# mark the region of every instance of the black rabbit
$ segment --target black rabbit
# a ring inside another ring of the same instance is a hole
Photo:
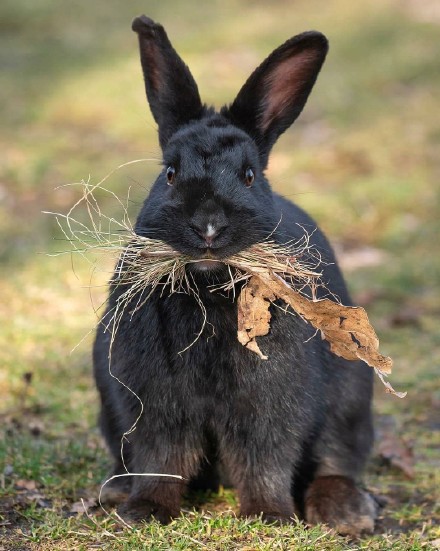
[[[165,523],[179,514],[182,495],[189,488],[218,488],[220,464],[238,493],[242,515],[260,515],[269,520],[288,521],[295,513],[302,514],[309,523],[325,522],[346,534],[373,530],[375,513],[374,500],[357,485],[373,441],[371,413],[372,370],[359,362],[348,362],[330,353],[329,348],[300,317],[271,306],[271,332],[260,340],[260,347],[270,357],[266,362],[237,342],[237,301],[206,289],[209,284],[227,279],[227,270],[221,260],[271,235],[280,244],[303,237],[305,228],[323,259],[324,278],[328,289],[346,305],[352,304],[329,243],[311,218],[299,208],[272,191],[264,175],[271,147],[302,111],[329,49],[326,38],[316,31],[297,35],[280,46],[253,72],[232,104],[217,111],[202,104],[193,76],[173,48],[162,26],[144,16],[134,19],[133,29],[138,35],[147,97],[159,130],[159,139],[163,154],[163,168],[141,210],[134,230],[139,234],[163,240],[178,251],[203,262],[188,265],[206,310],[207,324],[201,337],[182,353],[196,337],[204,317],[194,296],[156,292],[133,314],[127,312],[122,318],[111,350],[111,371],[141,398],[144,410],[125,446],[125,461],[131,472],[179,474],[184,480],[154,477],[115,478],[104,490],[107,501],[123,501],[118,510],[129,518],[146,519],[152,516]],[[95,379],[101,396],[100,426],[115,461],[114,474],[123,473],[121,437],[139,415],[139,401],[109,374],[110,333],[101,322],[94,348]],[[114,308],[121,287],[112,283],[107,311]]]

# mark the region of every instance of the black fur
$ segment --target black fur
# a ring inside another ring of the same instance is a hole
[[[264,361],[237,342],[237,309],[235,300],[207,290],[208,283],[225,280],[225,266],[219,262],[200,267],[197,263],[188,268],[198,285],[208,321],[202,336],[189,347],[203,324],[203,315],[193,296],[155,293],[133,314],[123,315],[112,349],[112,372],[140,397],[145,409],[125,448],[125,459],[132,472],[181,474],[185,482],[161,478],[132,477],[128,498],[119,511],[133,518],[157,517],[162,523],[179,514],[181,497],[187,487],[217,488],[219,481],[219,463],[237,489],[243,515],[263,514],[266,519],[287,520],[294,514],[294,501],[301,512],[313,511],[311,520],[319,522],[319,503],[314,504],[314,496],[343,495],[341,506],[321,519],[339,527],[346,521],[352,526],[367,507],[355,486],[372,445],[371,401],[372,371],[361,363],[348,362],[331,354],[327,343],[299,318],[272,307],[271,331],[258,342],[270,359]],[[250,77],[231,106],[218,113],[202,105],[192,75],[172,47],[162,27],[144,16],[134,20],[133,28],[138,34],[147,95],[158,126],[165,165],[143,206],[136,224],[137,233],[163,240],[194,259],[206,257],[208,248],[212,258],[220,260],[262,239],[277,228],[272,237],[281,243],[302,237],[305,227],[323,258],[324,279],[329,289],[347,305],[352,304],[330,246],[312,219],[299,208],[271,191],[263,172],[273,143],[301,112],[328,50],[324,35],[312,31],[293,38],[272,53]],[[110,336],[101,323],[94,347],[95,377],[102,401],[101,428],[115,461],[114,473],[122,472],[120,453],[121,437],[139,415],[139,403],[128,390],[109,376],[108,360]],[[111,310],[122,288],[112,285],[107,309]],[[245,185],[246,168],[251,167],[256,179],[250,188]],[[175,167],[173,186],[167,185],[166,167]]]

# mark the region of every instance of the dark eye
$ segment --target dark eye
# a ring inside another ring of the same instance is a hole
[[[253,170],[249,167],[248,167],[245,172],[245,184],[248,188],[249,187],[253,184],[255,177]]]
[[[175,169],[173,166],[169,166],[166,171],[167,182],[169,186],[173,185],[175,177]]]

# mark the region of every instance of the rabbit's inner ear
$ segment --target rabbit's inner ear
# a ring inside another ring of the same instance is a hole
[[[299,108],[298,104],[302,99],[304,92],[303,88],[307,83],[310,73],[310,66],[316,65],[316,57],[315,52],[306,50],[294,56],[283,61],[276,65],[272,71],[268,73],[264,79],[265,100],[263,109],[258,124],[262,133],[266,132],[271,125],[284,117],[289,117],[289,111],[293,109],[292,118],[298,116],[303,104]],[[288,121],[289,126],[292,123]]]
[[[327,53],[328,45],[326,38],[320,33],[312,31],[293,37],[274,51],[251,75],[242,88],[229,109],[225,109],[223,113],[235,124],[244,130],[255,140],[258,145],[263,166],[267,163],[268,156],[271,148],[279,136],[291,125],[301,112],[316,80]]]
[[[163,81],[161,79],[161,72],[164,72],[159,70],[158,64],[159,65],[161,56],[156,44],[150,41],[140,41],[140,50],[142,62],[142,66],[146,68],[144,75],[145,80],[147,81],[152,93],[158,94],[157,93],[163,85]]]

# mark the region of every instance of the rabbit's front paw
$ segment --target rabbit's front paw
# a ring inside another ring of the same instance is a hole
[[[125,502],[128,498],[130,494],[132,482],[130,477],[119,477],[111,478],[115,475],[121,474],[116,468],[103,483],[100,493],[100,501],[102,504],[113,505],[118,505]]]
[[[153,518],[162,524],[169,524],[174,517],[178,516],[179,511],[170,509],[169,507],[146,500],[134,499],[129,499],[126,503],[117,508],[118,513],[126,523],[139,523],[142,521],[151,521]]]
[[[307,522],[314,524],[323,523],[333,528],[341,534],[358,537],[363,533],[373,533],[374,525],[377,514],[377,506],[373,498],[366,492],[358,488],[352,479],[341,476],[326,476],[315,479],[307,491],[305,505],[305,514]]]
[[[278,514],[274,513],[263,513],[262,515],[262,519],[265,523],[270,524],[274,524],[278,526],[286,525],[287,524],[291,524],[293,521],[293,516],[291,517]]]
[[[240,516],[245,517],[260,517],[266,523],[270,524],[283,525],[292,523],[294,518],[294,509],[290,494],[282,499],[261,500],[249,499],[242,495],[242,501],[240,513]]]

